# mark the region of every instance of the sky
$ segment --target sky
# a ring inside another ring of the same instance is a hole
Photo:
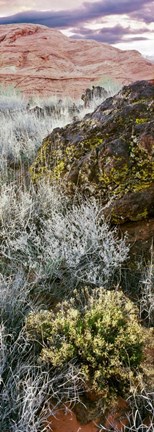
[[[61,31],[67,36],[78,39],[93,39],[99,42],[108,43],[120,49],[136,49],[141,52],[144,56],[150,56],[154,58],[154,1],[148,0],[91,0],[87,1],[79,0],[25,0],[25,3],[21,0],[0,0],[0,24],[17,23],[28,23],[41,24]]]

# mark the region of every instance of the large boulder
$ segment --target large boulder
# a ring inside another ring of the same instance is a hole
[[[105,211],[113,223],[123,223],[129,221],[135,221],[154,216],[154,100],[154,87],[153,82],[141,81],[124,87],[116,96],[107,99],[91,114],[86,115],[84,119],[68,125],[64,128],[56,128],[50,135],[45,138],[34,163],[30,169],[32,179],[35,183],[43,177],[49,178],[51,182],[59,180],[67,193],[73,195],[78,191],[84,196],[94,196],[100,199],[105,206]]]

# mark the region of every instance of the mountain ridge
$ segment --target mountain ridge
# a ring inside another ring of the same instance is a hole
[[[142,57],[140,53],[134,50],[130,51],[124,51],[104,43],[96,42],[92,40],[77,40],[69,38],[60,32],[42,25],[26,24],[8,24],[0,26],[0,84],[5,85],[12,85],[24,92],[27,95],[38,94],[42,96],[52,95],[63,96],[70,96],[74,98],[78,98],[86,88],[107,77],[122,84],[127,84],[137,80],[148,79],[152,79],[154,74],[154,65]]]

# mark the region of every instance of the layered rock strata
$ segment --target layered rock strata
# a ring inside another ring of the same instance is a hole
[[[57,95],[58,97],[67,96],[74,98],[80,97],[85,90],[94,83],[101,81],[108,77],[111,81],[115,79],[122,84],[130,83],[137,80],[150,79],[154,76],[154,65],[148,60],[143,58],[139,52],[134,50],[127,51],[123,51],[107,44],[100,43],[92,40],[76,40],[66,37],[60,32],[44,26],[29,24],[16,24],[12,25],[0,25],[0,84],[4,85],[12,85],[21,90],[27,95],[38,94],[42,96]]]

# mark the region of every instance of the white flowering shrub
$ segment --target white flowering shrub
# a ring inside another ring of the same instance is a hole
[[[91,284],[94,286],[104,286],[108,287],[113,281],[116,271],[120,271],[121,264],[126,260],[129,251],[124,239],[119,239],[115,229],[110,230],[108,224],[104,221],[102,211],[98,204],[94,201],[71,206],[58,190],[53,187],[41,184],[37,191],[32,188],[28,191],[18,190],[18,194],[16,194],[16,187],[8,186],[2,190],[1,197],[1,208],[0,212],[1,226],[1,254],[7,262],[7,268],[13,271],[17,268],[21,267],[25,272],[33,272],[34,277],[38,280],[50,280],[50,289],[56,289],[58,297],[66,293],[67,290],[67,296],[79,284]]]
[[[21,270],[13,277],[4,277],[0,276],[0,404],[1,408],[0,421],[0,430],[3,431],[9,430],[9,432],[36,432],[44,430],[45,420],[51,409],[51,405],[49,408],[49,399],[53,396],[58,398],[56,388],[60,380],[60,377],[54,377],[50,378],[48,368],[44,369],[36,363],[36,354],[34,349],[30,345],[23,331],[23,325],[27,314],[33,307],[29,297],[29,284]]]
[[[146,323],[149,327],[153,327],[154,325],[154,267],[153,252],[153,248],[152,246],[151,253],[151,259],[147,266],[142,268],[141,274],[141,278],[139,286],[140,286],[140,298],[139,302],[140,310],[140,315],[141,317]]]
[[[143,388],[141,392],[133,395],[129,396],[128,401],[130,407],[130,411],[128,417],[128,423],[124,428],[124,432],[153,432],[154,428],[154,392],[150,392]]]
[[[111,78],[107,76],[102,76],[97,83],[97,85],[99,85],[104,88],[107,92],[108,93],[108,97],[111,97],[115,95],[122,89],[122,83],[113,78]]]
[[[0,121],[1,125],[0,132],[0,155],[1,153],[0,163],[1,181],[5,179],[9,174],[10,168],[13,170],[25,165],[31,164],[35,157],[37,151],[41,144],[44,137],[51,133],[54,128],[59,127],[63,127],[67,124],[72,122],[74,115],[73,107],[75,107],[78,118],[82,118],[87,112],[82,107],[81,101],[74,102],[71,98],[66,98],[62,101],[55,97],[51,97],[42,99],[38,97],[33,98],[30,102],[18,91],[11,87],[0,87]],[[37,106],[42,110],[42,114],[38,115],[34,108]]]

